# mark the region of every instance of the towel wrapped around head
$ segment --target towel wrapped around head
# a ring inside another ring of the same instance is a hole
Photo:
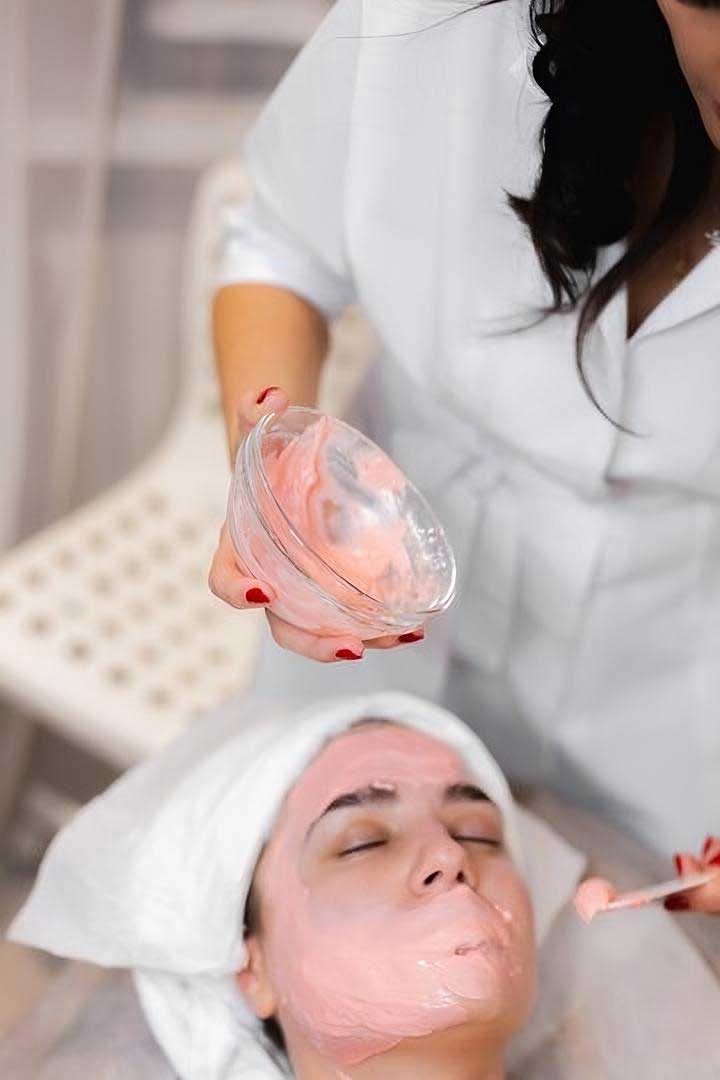
[[[231,704],[210,720],[197,723],[163,754],[133,770],[79,813],[52,843],[31,896],[10,929],[12,939],[61,955],[131,970],[152,1031],[182,1078],[264,1080],[290,1075],[288,1065],[264,1036],[262,1024],[243,1003],[234,976],[245,965],[243,914],[258,859],[287,793],[327,742],[365,718],[385,719],[433,736],[450,746],[502,814],[506,848],[528,882],[534,909],[537,936],[541,940],[576,884],[584,860],[552,831],[516,807],[501,771],[478,737],[457,718],[440,707],[408,695],[393,692],[332,699],[297,712]]]

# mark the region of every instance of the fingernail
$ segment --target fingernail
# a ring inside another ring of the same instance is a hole
[[[719,866],[720,868],[720,854],[719,854],[713,858],[709,861],[708,865],[715,866]]]
[[[416,631],[414,632],[410,632],[399,636],[397,640],[401,643],[414,643],[423,640],[425,636],[424,631]]]
[[[270,603],[270,600],[261,589],[255,587],[250,589],[246,593],[246,599],[249,603],[258,604],[266,604]]]
[[[708,862],[714,863],[720,854],[720,838],[713,836],[709,836],[707,839],[703,848],[703,859]]]
[[[264,389],[260,394],[256,401],[256,404],[262,404],[270,393],[280,389],[276,386],[269,386]]]
[[[357,654],[349,649],[340,649],[335,653],[336,658],[342,660],[360,660],[363,658],[363,654]]]
[[[669,896],[664,902],[664,907],[670,911],[683,911],[689,909],[689,900],[683,896]]]
[[[674,854],[673,857],[674,862],[678,876],[682,876],[682,860],[680,854]]]

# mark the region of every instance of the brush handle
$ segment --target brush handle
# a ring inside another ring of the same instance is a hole
[[[653,886],[621,894],[604,909],[607,911],[620,910],[628,908],[644,906],[649,903],[661,900],[676,893],[699,887],[711,881],[717,875],[716,871],[691,874],[684,877],[679,877]]]

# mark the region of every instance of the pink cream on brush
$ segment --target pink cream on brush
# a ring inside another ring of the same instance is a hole
[[[600,878],[590,878],[581,884],[576,893],[574,900],[575,909],[582,920],[588,924],[600,913],[622,906],[625,909],[634,909],[648,906],[653,900],[652,894],[644,890],[637,890],[625,893],[621,893],[607,880]]]
[[[461,883],[428,894],[404,892],[408,881],[374,877],[375,887],[358,888],[357,866],[322,863],[318,878],[318,849],[324,860],[326,839],[306,840],[307,830],[335,827],[317,820],[333,798],[370,786],[402,794],[430,787],[435,791],[470,779],[457,755],[438,741],[413,731],[390,726],[366,727],[339,737],[311,764],[288,796],[259,868],[260,895],[269,915],[265,946],[283,1025],[294,1024],[321,1054],[341,1066],[350,1066],[388,1050],[406,1038],[426,1035],[479,1016],[491,1022],[514,995],[522,997],[522,987],[532,986],[534,957],[532,918],[524,886],[516,885],[506,908]],[[427,815],[410,833],[413,851],[440,849],[447,841],[436,832],[442,824]],[[382,863],[374,863],[362,873],[382,874]],[[501,854],[506,876],[517,873]],[[310,842],[321,847],[308,854]],[[357,830],[362,843],[362,815]]]
[[[608,906],[617,896],[617,891],[608,880],[596,877],[585,880],[579,887],[574,898],[575,908],[579,916],[585,923],[589,924],[597,914],[606,910]]]
[[[581,884],[576,893],[574,902],[577,913],[586,923],[590,923],[597,914],[608,910],[642,908],[656,901],[668,898],[679,891],[683,891],[682,881],[676,879],[656,885],[621,893],[607,880],[600,878],[591,878]],[[708,871],[716,865],[720,865],[720,838],[708,836],[701,856],[698,860],[691,856],[676,856],[678,874],[682,875],[687,887],[696,888],[707,883]]]

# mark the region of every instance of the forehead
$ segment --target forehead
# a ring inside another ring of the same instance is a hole
[[[309,815],[321,813],[329,801],[340,795],[372,783],[391,784],[399,789],[442,789],[455,782],[470,779],[469,772],[457,753],[442,742],[421,732],[393,724],[372,723],[355,728],[332,740],[311,763],[292,789],[286,802],[291,814]]]

